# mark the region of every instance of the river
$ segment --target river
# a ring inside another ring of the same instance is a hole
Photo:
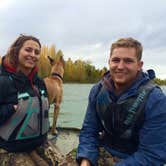
[[[60,110],[60,114],[58,118],[57,126],[62,127],[72,127],[81,128],[84,117],[85,114],[88,101],[88,95],[93,84],[64,84],[64,92],[63,99]],[[50,113],[50,121],[52,121],[53,104],[52,106],[51,104]],[[162,86],[161,88],[162,88],[165,94],[166,94],[166,86]]]

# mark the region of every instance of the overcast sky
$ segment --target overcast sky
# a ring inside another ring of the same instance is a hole
[[[42,44],[50,46],[55,44],[57,48],[62,50],[64,54],[64,58],[67,59],[70,57],[74,60],[78,59],[86,60],[90,60],[97,68],[108,67],[108,60],[111,43],[122,37],[133,37],[140,41],[144,47],[143,57],[144,63],[144,70],[151,68],[155,69],[157,77],[166,79],[166,1],[164,0],[0,0],[0,55],[4,55],[11,44],[19,34],[33,35],[40,39]]]

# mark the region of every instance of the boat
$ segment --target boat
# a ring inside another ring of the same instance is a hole
[[[55,135],[48,134],[48,140],[46,144],[46,146],[44,146],[46,151],[43,151],[43,148],[38,147],[35,151],[36,152],[26,153],[21,153],[23,152],[17,153],[7,153],[4,149],[0,149],[0,165],[7,166],[11,165],[11,162],[13,166],[19,165],[26,166],[37,166],[40,164],[37,162],[41,162],[41,159],[45,159],[43,160],[49,164],[51,160],[53,165],[70,166],[77,166],[77,164],[75,160],[76,152],[76,151],[78,144],[80,129],[74,128],[66,128],[58,127],[57,129],[58,133]]]
[[[50,135],[48,135],[48,139],[59,149],[62,154],[66,155],[72,151],[73,150],[77,148],[79,141],[79,136],[80,130],[79,128],[63,127],[58,127],[57,129],[58,133],[55,135],[48,134]]]
[[[62,154],[65,156],[65,162],[64,166],[78,166],[75,159],[76,157],[77,145],[78,147],[79,139],[80,129],[76,128],[65,128],[59,127],[58,129],[57,127],[58,133],[58,134],[54,136],[50,135],[49,135],[48,139],[56,146],[56,150],[57,150]],[[104,166],[107,165],[112,166],[114,163],[114,158],[108,152],[104,151],[101,148],[100,152],[101,156],[98,161],[98,165],[100,166]],[[120,159],[116,158],[117,161]],[[63,165],[64,164],[60,163],[61,164]]]

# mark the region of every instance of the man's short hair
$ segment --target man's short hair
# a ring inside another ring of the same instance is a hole
[[[110,57],[112,54],[114,49],[117,48],[123,47],[126,48],[135,48],[136,50],[136,55],[138,60],[141,60],[142,56],[142,53],[143,49],[142,44],[138,41],[130,37],[128,38],[121,38],[115,42],[113,43],[112,44],[110,52]]]

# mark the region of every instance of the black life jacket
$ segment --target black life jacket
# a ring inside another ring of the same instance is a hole
[[[18,109],[4,124],[0,126],[0,137],[4,140],[8,141],[29,139],[31,138],[35,138],[45,134],[48,133],[50,124],[49,123],[49,118],[48,114],[49,106],[48,99],[46,96],[46,91],[43,89],[39,89],[35,86],[34,86],[37,91],[40,95],[38,96],[30,96],[29,92],[20,93],[18,87],[18,93],[17,97],[18,101]],[[10,75],[3,75],[1,65],[0,68],[0,76],[4,76],[7,77],[15,84],[13,79]]]
[[[103,84],[97,96],[96,105],[97,113],[102,124],[104,129],[104,136],[101,140],[102,143],[107,145],[122,152],[130,154],[136,151],[138,147],[139,142],[138,135],[139,130],[143,124],[144,120],[144,107],[148,96],[151,91],[156,85],[150,82],[149,82],[145,85],[143,85],[139,87],[138,92],[135,96],[132,96],[126,99],[119,100],[115,102],[112,100],[108,91],[104,85]]]
[[[33,97],[32,97],[27,93],[18,94],[18,110],[1,126],[0,127],[0,137],[7,141],[11,139],[10,137],[12,136],[16,129],[17,129],[17,133],[13,139],[12,137],[12,140],[20,140],[38,137],[38,136],[43,135],[47,133],[49,129],[49,120],[48,113],[49,105],[48,100],[44,95],[44,90],[42,90],[41,93],[41,100],[40,102],[37,96]],[[42,104],[42,106],[40,106],[39,102],[43,103]],[[42,112],[42,115],[40,115],[40,112]],[[42,121],[42,126],[40,122],[40,121]]]

